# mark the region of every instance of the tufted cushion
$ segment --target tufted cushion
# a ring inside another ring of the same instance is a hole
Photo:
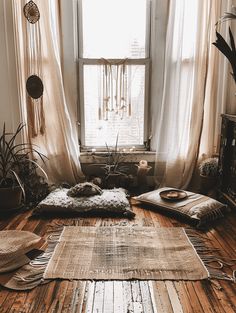
[[[119,188],[108,190],[104,189],[101,195],[97,195],[86,197],[87,196],[74,197],[68,196],[68,189],[64,188],[58,188],[49,194],[44,200],[39,203],[34,212],[34,214],[49,213],[68,213],[72,212],[77,213],[108,213],[114,215],[123,215],[127,217],[132,218],[135,214],[131,210],[129,202],[126,196],[125,189]]]
[[[67,195],[72,197],[89,196],[97,195],[101,195],[103,191],[102,190],[100,187],[90,182],[85,182],[83,183],[79,183],[72,187],[67,191]]]
[[[133,198],[136,200],[143,203],[152,205],[163,212],[167,212],[172,213],[177,216],[181,216],[186,218],[194,222],[197,227],[204,225],[210,221],[214,220],[220,217],[223,217],[223,213],[227,210],[227,206],[216,200],[206,196],[187,191],[187,198],[172,202],[174,201],[163,200],[160,196],[160,192],[165,190],[174,189],[166,187],[159,189],[153,191],[142,194]]]

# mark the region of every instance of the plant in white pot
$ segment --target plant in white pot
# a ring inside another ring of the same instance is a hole
[[[42,168],[37,162],[37,160],[32,157],[33,153],[37,154],[44,163],[46,157],[31,145],[24,142],[16,144],[16,140],[17,136],[21,133],[25,125],[21,123],[19,125],[14,133],[9,133],[6,131],[5,122],[3,128],[0,138],[0,211],[5,210],[9,210],[17,208],[21,205],[22,201],[22,194],[25,199],[25,192],[23,182],[25,177],[20,177],[21,170],[23,162],[25,163],[26,161],[34,165],[41,170],[44,175],[47,179],[47,176],[45,172]]]
[[[214,187],[217,181],[218,169],[218,158],[212,157],[213,158],[208,158],[203,160],[199,165],[199,169],[201,182],[201,192],[205,193],[207,192]]]

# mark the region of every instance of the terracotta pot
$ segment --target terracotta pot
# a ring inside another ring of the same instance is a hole
[[[208,176],[200,175],[200,188],[202,193],[206,193],[210,190],[213,189],[216,184],[217,180],[217,178],[213,176]]]
[[[4,188],[0,188],[0,211],[2,210],[6,210],[10,209],[17,208],[21,205],[22,197],[22,191],[20,187],[18,186],[14,187]]]

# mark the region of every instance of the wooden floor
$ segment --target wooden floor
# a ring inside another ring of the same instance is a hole
[[[121,313],[139,313],[143,312],[148,313],[176,313],[189,312],[198,313],[202,312],[206,313],[210,312],[215,313],[236,313],[236,283],[232,283],[224,281],[216,281],[212,283],[208,281],[188,282],[182,282],[123,281],[92,282],[78,281],[54,281],[40,286],[29,292],[14,292],[0,287],[0,312],[17,313],[32,313],[61,312],[65,313],[76,312],[98,313],[103,312],[110,313],[114,312]],[[122,219],[76,218],[81,226],[106,225],[126,225],[126,224],[147,226],[168,227],[186,226],[186,224],[181,223],[172,218],[166,217],[158,213],[142,209],[137,206],[133,205],[136,216],[135,220],[129,221]],[[205,234],[209,239],[211,245],[220,249],[222,256],[227,256],[232,259],[236,259],[236,213],[232,212],[224,219],[215,224],[213,229],[207,231]],[[32,212],[25,212],[0,221],[0,230],[14,229],[31,231],[41,236],[43,236],[50,225],[54,225],[56,221],[60,224],[60,220],[50,219],[46,220],[34,219],[28,219]],[[72,224],[75,218],[64,220]],[[228,268],[230,273],[232,268]],[[236,264],[233,268],[236,269]]]

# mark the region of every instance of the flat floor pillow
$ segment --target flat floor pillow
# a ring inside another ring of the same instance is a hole
[[[41,201],[35,209],[34,214],[48,213],[52,214],[55,213],[86,213],[93,214],[99,213],[117,215],[121,215],[129,218],[133,218],[136,214],[132,211],[124,189],[120,188],[110,189],[104,189],[101,195],[96,195],[87,197],[85,196],[74,197],[68,196],[68,189],[64,188],[58,188],[50,193],[43,201]]]
[[[204,195],[198,194],[192,192],[186,191],[187,197],[181,200],[175,201],[163,200],[160,196],[160,192],[161,192],[173,189],[173,188],[166,187],[162,188],[136,196],[134,199],[140,202],[151,205],[161,210],[161,212],[165,212],[172,213],[177,216],[178,215],[184,217],[193,221],[196,226],[199,227],[209,222],[218,218],[223,217],[225,211],[229,210],[226,205],[216,200],[211,198]]]
[[[39,249],[43,245],[44,241],[42,238],[33,233],[27,231],[9,230],[4,231],[0,231],[0,273],[5,273],[16,269],[30,262],[32,260],[26,254],[35,249]]]

